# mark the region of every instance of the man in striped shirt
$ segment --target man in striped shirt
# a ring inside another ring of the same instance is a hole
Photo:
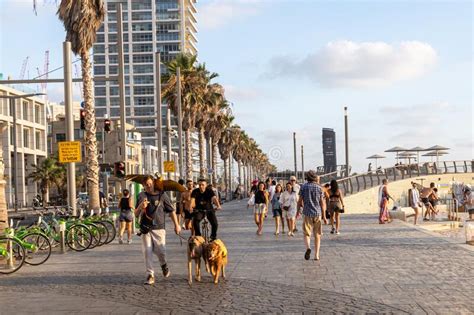
[[[315,239],[315,260],[320,260],[319,252],[322,229],[322,214],[326,209],[326,204],[322,187],[318,184],[319,180],[319,177],[314,170],[310,170],[307,174],[307,182],[301,188],[299,193],[298,210],[298,214],[303,213],[304,217],[303,228],[304,239],[306,247],[306,250],[304,258],[309,261],[311,252],[311,235],[313,231]]]

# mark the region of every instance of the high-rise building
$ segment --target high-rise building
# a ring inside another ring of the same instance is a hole
[[[322,128],[322,144],[323,148],[324,168],[324,172],[327,173],[333,172],[337,170],[336,146],[336,138],[334,130],[330,128]]]
[[[155,52],[161,51],[161,62],[168,62],[174,59],[176,55],[182,52],[193,54],[197,54],[196,22],[196,0],[105,0],[107,13],[103,24],[97,34],[97,41],[93,48],[94,56],[94,75],[101,76],[118,75],[117,34],[117,12],[118,4],[122,2],[125,73],[125,87],[127,122],[132,123],[138,131],[142,133],[143,145],[156,145],[156,124],[157,102],[155,90]],[[99,120],[107,115],[112,119],[120,117],[120,107],[118,82],[95,81],[95,96],[96,116]],[[165,126],[166,104],[163,104],[163,126]],[[172,125],[176,126],[177,122],[176,118],[172,117]],[[162,72],[167,71],[162,64]]]

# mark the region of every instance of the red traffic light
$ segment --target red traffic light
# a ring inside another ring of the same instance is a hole
[[[108,133],[112,132],[111,131],[111,121],[109,119],[105,119],[104,122],[104,131]]]
[[[80,129],[84,130],[86,129],[85,126],[85,118],[86,114],[84,109],[80,109]]]

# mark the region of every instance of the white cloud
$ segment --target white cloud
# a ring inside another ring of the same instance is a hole
[[[262,95],[262,91],[256,88],[239,87],[234,85],[224,85],[226,97],[229,101],[234,102],[239,102],[252,101],[257,99],[261,97]]]
[[[289,56],[282,56],[273,58],[270,63],[271,69],[264,75],[272,78],[282,76],[304,76],[326,87],[363,87],[384,86],[399,81],[411,79],[421,76],[435,65],[438,57],[436,51],[429,44],[417,41],[407,41],[394,44],[390,44],[383,42],[364,42],[358,43],[346,40],[330,42],[324,47],[300,60],[296,60]]]
[[[198,14],[199,26],[205,29],[215,29],[227,24],[234,22],[237,19],[256,15],[260,11],[261,3],[263,1],[251,0],[212,0],[201,5],[198,9]]]

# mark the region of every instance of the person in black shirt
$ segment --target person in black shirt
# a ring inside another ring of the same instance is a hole
[[[131,197],[130,199],[130,193],[128,189],[123,189],[123,197],[119,200],[120,214],[119,220],[120,222],[119,239],[119,243],[122,244],[123,242],[123,235],[126,228],[127,231],[127,237],[128,235],[127,243],[130,244],[132,240],[132,233],[133,211],[133,202]]]
[[[150,230],[146,231],[141,231],[142,244],[142,248],[145,261],[146,270],[148,275],[145,284],[152,285],[155,281],[152,257],[154,252],[159,259],[164,277],[169,277],[170,273],[166,260],[166,250],[165,246],[166,242],[165,215],[169,215],[174,225],[174,231],[178,236],[181,230],[178,223],[174,207],[167,193],[154,190],[154,186],[153,177],[147,176],[143,183],[145,191],[140,193],[138,197],[137,207],[135,211],[136,217],[141,216],[141,225],[140,229],[142,230],[142,226],[146,226]]]
[[[199,188],[195,189],[191,194],[191,210],[193,213],[193,222],[194,234],[197,236],[201,236],[200,223],[202,219],[206,216],[209,221],[211,225],[211,235],[210,237],[211,241],[216,239],[217,235],[218,221],[214,210],[212,204],[214,203],[216,206],[216,210],[220,210],[221,208],[220,204],[213,190],[207,188],[207,183],[206,179],[200,179],[198,182]]]

